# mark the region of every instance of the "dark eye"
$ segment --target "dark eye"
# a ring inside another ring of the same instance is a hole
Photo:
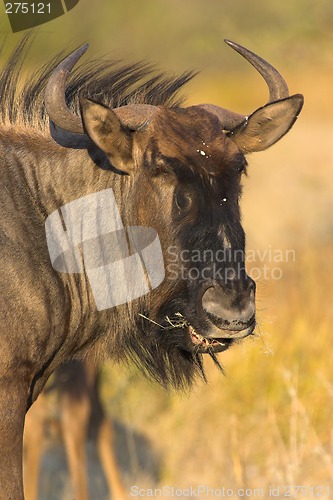
[[[165,166],[161,163],[156,165],[153,170],[153,176],[157,177],[158,176],[165,174],[168,174],[169,172]]]
[[[192,200],[189,194],[183,191],[179,190],[175,193],[174,201],[175,199],[175,204],[179,210],[184,210],[189,209],[192,203]]]

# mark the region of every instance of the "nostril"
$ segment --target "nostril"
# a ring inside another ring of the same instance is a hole
[[[255,314],[255,284],[252,279],[244,295],[244,292],[240,293],[230,292],[230,290],[224,290],[219,286],[212,286],[206,290],[202,296],[201,303],[204,314],[208,316],[209,319],[215,318],[224,322],[228,322],[232,323],[239,322],[244,323],[251,321]]]
[[[221,314],[226,310],[230,309],[231,304],[228,298],[228,294],[218,290],[214,287],[209,287],[204,293],[202,297],[202,306],[205,311],[218,317],[221,317]]]

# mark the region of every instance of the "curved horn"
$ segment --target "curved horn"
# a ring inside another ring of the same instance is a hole
[[[45,93],[45,104],[48,115],[54,124],[58,127],[69,132],[79,134],[84,134],[84,131],[81,119],[78,115],[76,115],[68,108],[65,97],[65,93],[67,80],[72,69],[88,48],[89,44],[84,44],[62,61],[53,72],[46,86]]]
[[[259,56],[242,46],[236,43],[226,39],[225,42],[227,44],[236,51],[244,57],[247,61],[251,63],[254,67],[262,76],[268,85],[270,97],[268,102],[273,102],[285,98],[289,96],[289,92],[288,87],[285,81],[278,71],[271,65],[266,61]]]
[[[89,45],[84,44],[62,61],[54,70],[46,86],[45,93],[45,103],[47,112],[51,120],[56,127],[52,126],[51,129],[55,137],[61,136],[61,144],[65,144],[78,143],[82,139],[83,146],[87,143],[84,129],[81,118],[70,110],[66,102],[65,93],[68,78],[72,69],[86,51]],[[132,104],[120,107],[113,110],[117,115],[121,123],[132,130],[136,130],[146,125],[151,119],[157,111],[158,107],[152,105],[142,104],[135,105]],[[66,132],[61,134],[61,130]],[[80,133],[80,137],[76,136]]]
[[[276,69],[266,61],[246,48],[236,43],[229,40],[225,40],[226,43],[244,57],[247,61],[251,63],[255,68],[263,77],[269,89],[269,103],[275,101],[289,97],[289,92],[288,87],[284,79]],[[236,113],[212,104],[204,104],[199,106],[214,114],[219,118],[224,129],[230,131],[234,129],[248,118],[244,115]]]

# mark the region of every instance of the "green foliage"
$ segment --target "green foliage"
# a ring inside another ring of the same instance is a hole
[[[116,58],[123,57],[152,60],[174,70],[220,66],[222,60],[225,70],[235,65],[241,69],[241,60],[227,51],[222,55],[223,38],[233,39],[271,58],[277,63],[283,62],[289,66],[326,63],[331,59],[333,8],[331,0],[293,0],[289,2],[263,2],[259,0],[210,0],[206,2],[199,0],[167,0],[146,0],[142,2],[135,0],[96,0],[93,4],[86,0],[82,0],[75,8],[64,16],[42,26],[37,31],[36,52],[46,55],[58,49],[74,45],[86,41],[91,42],[91,52],[99,55],[104,53]],[[1,25],[3,32],[9,32],[9,25],[3,17]],[[22,35],[19,33],[10,37],[16,40]]]

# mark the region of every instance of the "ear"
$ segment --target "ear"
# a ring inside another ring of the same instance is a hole
[[[87,134],[90,138],[108,157],[112,165],[119,170],[129,174],[134,170],[134,162],[132,154],[133,132],[121,123],[116,113],[110,109],[104,106],[87,99],[81,98],[80,100],[81,114],[84,128]]]
[[[303,106],[304,99],[301,94],[297,94],[290,97],[270,103],[258,109],[246,120],[232,131],[228,135],[237,145],[242,152],[247,153],[264,150],[271,146],[284,136],[290,129],[296,120]]]

